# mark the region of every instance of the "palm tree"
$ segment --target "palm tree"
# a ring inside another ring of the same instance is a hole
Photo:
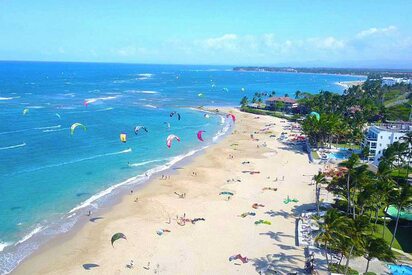
[[[245,96],[241,99],[240,105],[241,104],[242,107],[247,106],[248,102],[248,98]]]
[[[288,93],[285,93],[284,97],[289,97]]]
[[[299,90],[298,89],[295,93],[295,97],[296,99],[300,98],[300,96],[302,92]]]
[[[333,208],[327,211],[324,217],[324,222],[319,224],[320,232],[316,238],[315,241],[319,243],[323,243],[325,248],[327,264],[329,264],[328,255],[328,246],[333,244],[337,244],[338,239],[345,238],[343,232],[344,232],[343,228],[345,227],[347,218],[339,213],[338,210]]]
[[[366,236],[365,247],[365,254],[364,256],[367,260],[367,264],[366,268],[365,273],[368,272],[370,260],[374,258],[376,258],[382,261],[388,261],[393,262],[395,258],[395,257],[392,251],[383,238],[379,238],[368,236],[367,238]]]
[[[400,213],[404,207],[410,206],[412,203],[412,186],[407,183],[403,185],[399,185],[395,193],[394,191],[393,202],[394,202],[396,206],[398,211],[397,214],[395,227],[390,245],[391,249],[395,239],[398,227],[400,215]]]
[[[319,215],[320,209],[320,193],[321,185],[327,183],[325,176],[322,172],[319,171],[317,175],[314,175],[312,179],[315,183],[316,202],[317,211],[317,215]]]
[[[406,143],[408,147],[408,152],[406,153],[407,169],[406,174],[406,178],[408,181],[409,176],[410,160],[411,162],[412,154],[412,132],[408,132],[408,133],[404,135],[401,139]]]
[[[349,229],[348,234],[350,238],[350,242],[351,244],[349,252],[346,256],[345,274],[347,274],[349,266],[349,262],[354,252],[359,253],[363,252],[365,245],[365,238],[368,234],[370,232],[369,227],[370,229],[370,224],[368,218],[365,216],[358,215],[355,219],[348,219]]]
[[[258,97],[257,103],[259,108],[260,108],[260,107],[263,102],[261,97]]]
[[[351,177],[354,173],[354,168],[358,167],[360,164],[360,159],[358,155],[354,154],[352,154],[349,158],[349,159],[339,164],[340,166],[345,167],[348,169],[347,174],[346,172],[347,181],[346,185],[347,197],[347,212],[349,215],[351,208],[351,187],[350,185],[351,181]]]

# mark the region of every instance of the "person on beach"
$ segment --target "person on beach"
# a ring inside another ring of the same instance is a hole
[[[92,214],[92,213],[89,209],[87,216],[91,216]]]

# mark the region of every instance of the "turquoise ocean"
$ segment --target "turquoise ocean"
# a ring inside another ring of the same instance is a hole
[[[193,108],[197,106],[238,106],[241,97],[245,95],[251,98],[255,92],[270,92],[274,90],[278,96],[288,94],[292,97],[297,89],[314,93],[324,90],[339,92],[344,90],[335,82],[359,80],[363,77],[335,75],[255,72],[234,72],[230,67],[216,66],[148,65],[79,63],[0,62],[0,274],[6,274],[15,268],[18,263],[51,237],[68,231],[89,211],[97,211],[126,192],[144,183],[155,173],[165,171],[182,160],[218,141],[221,136],[230,131],[233,122],[221,114],[206,114]],[[171,133],[180,137],[180,142],[174,141],[170,149],[166,145],[166,139]],[[75,122],[81,123],[86,127],[86,131],[79,126],[71,136],[70,127]],[[119,138],[121,133],[127,134],[127,143],[122,143]],[[145,126],[148,131],[141,130],[135,135],[135,126]],[[196,132],[204,130],[202,142],[197,139]],[[172,111],[180,114],[180,121],[177,114],[171,117]]]

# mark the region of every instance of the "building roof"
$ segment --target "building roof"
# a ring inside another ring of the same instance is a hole
[[[377,124],[379,123],[373,124],[371,126],[380,131],[392,132],[405,133],[412,131],[412,124],[409,122],[402,122],[398,123],[385,123]]]
[[[266,100],[268,102],[281,102],[293,104],[297,103],[297,101],[291,98],[287,97],[271,97]]]

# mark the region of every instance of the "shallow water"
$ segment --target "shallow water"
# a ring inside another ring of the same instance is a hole
[[[217,137],[227,130],[231,123],[225,118],[215,114],[206,119],[203,113],[188,107],[203,105],[226,106],[237,105],[243,95],[251,96],[256,92],[275,90],[278,96],[287,93],[292,97],[297,90],[316,92],[322,89],[339,92],[343,89],[334,83],[338,81],[355,80],[360,78],[355,77],[328,75],[244,72],[234,72],[228,67],[144,65],[66,63],[0,62],[0,205],[0,274],[9,271],[25,256],[38,247],[39,242],[33,242],[34,236],[43,234],[42,238],[69,230],[76,223],[78,214],[99,207],[104,201],[98,200],[111,195],[119,187],[126,184],[140,184],[147,178],[144,173],[150,174],[168,167],[173,163],[216,141]],[[175,134],[182,138],[180,142],[174,141],[171,150],[166,147],[165,139],[170,134]],[[77,121],[84,124],[88,130],[77,128],[74,135],[70,135],[70,126]],[[143,125],[149,129],[147,133],[141,130],[135,135],[134,130],[135,125]],[[200,142],[195,135],[200,130],[205,130],[203,137],[206,142]],[[120,133],[127,133],[127,143],[122,143],[119,139]],[[171,111],[176,111],[182,116],[180,121],[176,116],[170,117]]]

